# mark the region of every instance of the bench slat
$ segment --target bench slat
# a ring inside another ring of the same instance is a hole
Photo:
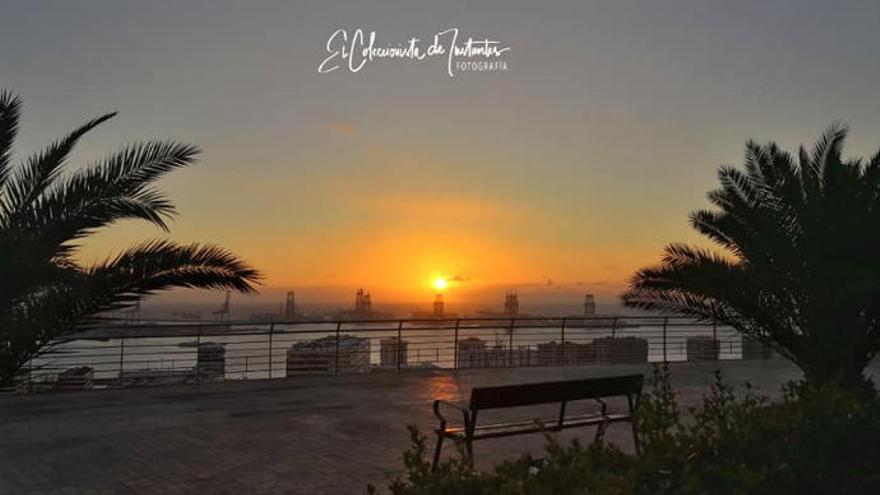
[[[481,425],[474,428],[475,434],[484,431],[538,427],[539,430],[542,424],[544,429],[549,430],[559,427],[558,419],[554,418],[546,419],[521,421]],[[562,426],[583,426],[591,424],[598,424],[604,422],[629,421],[631,415],[625,414],[608,414],[603,416],[599,413],[586,415],[567,417]],[[465,431],[465,427],[448,427],[441,432],[451,435],[463,434]]]
[[[514,385],[474,388],[471,395],[470,408],[474,410],[480,410],[561,402],[638,394],[641,389],[643,379],[643,375],[625,375],[609,377]]]
[[[621,414],[613,414],[605,417],[596,416],[568,419],[560,426],[556,420],[548,420],[541,425],[533,421],[490,425],[475,428],[472,439],[477,440],[498,437],[534,433],[559,431],[563,429],[621,422],[630,420],[629,415]],[[466,435],[464,428],[448,428],[442,432],[436,432],[450,438],[459,438],[464,439]]]

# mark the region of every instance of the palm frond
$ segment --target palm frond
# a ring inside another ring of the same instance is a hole
[[[86,221],[82,227],[92,229],[102,226],[86,220],[93,219],[113,221],[125,218],[138,218],[147,220],[167,231],[164,220],[174,215],[173,205],[162,197],[159,192],[148,187],[153,182],[173,170],[196,163],[200,149],[196,146],[170,141],[149,141],[128,146],[104,160],[86,169],[73,174],[50,192],[46,202],[46,208],[68,212],[67,218],[71,220],[81,219]],[[101,215],[99,211],[104,201],[119,199],[139,202],[150,209],[139,214],[136,209],[123,215]]]
[[[172,288],[192,288],[236,291],[249,294],[256,293],[256,286],[260,284],[263,275],[227,250],[218,246],[194,244],[180,245],[164,240],[147,241],[121,253],[115,257],[89,267],[84,270],[83,296],[78,299],[86,305],[80,312],[94,313],[126,306],[144,296]]]
[[[629,289],[622,295],[622,300],[627,307],[713,321],[727,325],[755,339],[766,343],[784,355],[795,359],[799,325],[776,325],[781,317],[781,307],[772,289],[745,264],[730,260],[711,252],[680,244],[673,244],[667,247],[661,264],[639,270],[631,280]]]
[[[804,192],[814,197],[821,194],[823,186],[823,177],[828,169],[826,165],[829,161],[839,163],[843,145],[849,130],[843,122],[834,122],[826,128],[813,148],[806,163],[802,163],[802,180]],[[802,151],[801,156],[802,162],[807,153]]]
[[[12,154],[12,148],[18,131],[19,117],[21,105],[21,98],[8,91],[4,90],[0,92],[0,205],[2,205],[4,185],[9,175],[9,165]]]
[[[18,168],[6,185],[5,191],[6,197],[5,214],[0,217],[5,217],[11,226],[15,225],[23,210],[43,193],[58,176],[69,154],[75,145],[82,136],[102,123],[115,116],[115,111],[89,121],[72,132],[65,137],[49,146],[46,150],[31,156]]]
[[[195,163],[201,150],[198,146],[172,141],[153,140],[132,144],[124,147],[120,150],[76,175],[74,180],[84,180],[109,187],[129,188],[149,183],[174,170]]]
[[[171,141],[150,141],[128,146],[101,162],[57,182],[53,188],[23,211],[18,218],[18,231],[46,248],[51,256],[66,256],[73,247],[72,242],[120,220],[133,219],[146,220],[167,231],[168,227],[166,221],[174,216],[176,211],[172,202],[162,193],[149,185],[166,173],[195,162],[200,148]]]

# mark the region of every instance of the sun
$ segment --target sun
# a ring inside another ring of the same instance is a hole
[[[438,291],[444,290],[449,287],[449,282],[447,278],[443,277],[438,277],[433,280],[433,287]]]

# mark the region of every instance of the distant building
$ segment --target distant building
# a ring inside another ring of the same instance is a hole
[[[614,314],[599,314],[595,311],[597,309],[595,296],[589,293],[584,295],[583,310],[583,314],[576,314],[568,316],[567,326],[575,328],[615,328],[619,329],[626,326],[634,326],[623,318]]]
[[[686,338],[687,354],[687,361],[703,361],[718,360],[720,351],[719,341],[711,336],[695,336]]]
[[[226,348],[223,344],[208,342],[203,342],[198,344],[197,351],[197,373],[200,380],[222,379],[225,378]]]
[[[518,346],[512,349],[499,343],[491,347],[487,347],[486,341],[476,337],[469,337],[458,342],[458,357],[457,364],[459,368],[509,367],[530,366],[538,365],[538,355],[534,348],[527,346]]]
[[[447,312],[445,306],[443,295],[439,293],[435,295],[431,311],[424,311],[418,310],[412,312],[412,316],[417,319],[422,319],[426,320],[433,319],[453,319],[457,317],[457,314],[453,312]]]
[[[457,365],[460,368],[473,368],[486,366],[486,342],[480,338],[474,337],[469,337],[458,342]]]
[[[393,316],[390,312],[375,311],[372,306],[372,301],[371,294],[363,289],[358,289],[355,296],[355,301],[353,309],[340,312],[340,318],[359,320],[375,320],[389,318]]]
[[[581,343],[569,341],[562,343],[553,342],[538,344],[537,349],[537,364],[542,366],[563,365],[627,364],[644,363],[648,362],[648,341],[642,338],[632,337],[605,337],[596,339],[589,343]]]
[[[368,370],[370,361],[370,350],[369,339],[347,335],[340,335],[337,347],[337,337],[330,336],[294,344],[288,349],[286,364],[287,376],[293,376],[299,374],[314,374],[329,373],[362,372]]]
[[[437,293],[435,297],[433,305],[433,316],[435,317],[442,318],[444,315],[444,302],[442,294]]]
[[[212,312],[216,320],[221,321],[225,321],[229,320],[230,316],[230,297],[231,291],[227,291],[225,297],[224,301],[218,310]]]
[[[537,365],[542,366],[595,364],[596,360],[596,348],[591,343],[577,343],[569,341],[559,343],[554,341],[547,343],[542,343],[537,345]]]
[[[480,310],[475,312],[475,315],[479,317],[492,318],[512,318],[521,317],[526,318],[531,315],[521,312],[518,296],[517,292],[509,292],[505,294],[503,308],[501,311],[495,310]],[[496,324],[492,322],[486,322],[486,326],[493,326]]]
[[[498,344],[493,347],[486,350],[486,357],[483,364],[487,367],[512,367],[533,366],[538,364],[536,351],[528,346],[518,346],[512,349],[506,346]]]
[[[606,337],[593,340],[594,352],[596,364],[631,364],[646,363],[648,360],[648,342],[645,338],[631,337]]]
[[[366,292],[362,289],[359,289],[356,294],[354,313],[360,315],[369,315],[372,311],[372,306],[371,297],[370,293]]]
[[[509,366],[537,366],[537,351],[530,346],[518,346],[509,352],[510,355],[509,360]]]
[[[56,390],[84,390],[93,388],[94,371],[91,367],[83,366],[81,367],[68,368],[59,374],[55,386]]]
[[[292,292],[287,292],[283,315],[285,320],[292,320],[298,318],[298,312],[295,299],[295,293],[291,291]]]
[[[592,317],[596,315],[596,307],[595,298],[593,294],[586,294],[584,300],[584,317]]]
[[[504,310],[504,314],[507,316],[517,316],[519,313],[519,304],[518,297],[517,293],[513,292],[505,295]]]
[[[408,342],[405,340],[401,340],[397,337],[381,338],[380,345],[380,365],[384,367],[397,367],[399,362],[401,367],[406,366],[408,362]]]

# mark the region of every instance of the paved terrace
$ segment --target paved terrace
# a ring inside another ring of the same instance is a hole
[[[0,397],[0,493],[5,494],[331,494],[364,493],[366,483],[382,484],[400,471],[401,453],[408,445],[407,423],[416,423],[427,433],[435,423],[430,408],[432,398],[465,399],[473,386],[575,378],[651,371],[643,364],[558,368],[522,368],[420,372],[301,378],[267,381],[233,382],[145,389],[114,390]],[[673,379],[684,405],[696,403],[713,380],[713,371],[720,366],[732,383],[752,382],[769,395],[777,395],[780,384],[800,376],[796,369],[780,360],[674,364]],[[529,451],[540,455],[544,442],[540,434],[476,443],[477,464],[484,467]],[[607,437],[627,449],[632,449],[627,425],[611,426]],[[562,433],[562,438],[591,438],[592,429],[577,429]]]

